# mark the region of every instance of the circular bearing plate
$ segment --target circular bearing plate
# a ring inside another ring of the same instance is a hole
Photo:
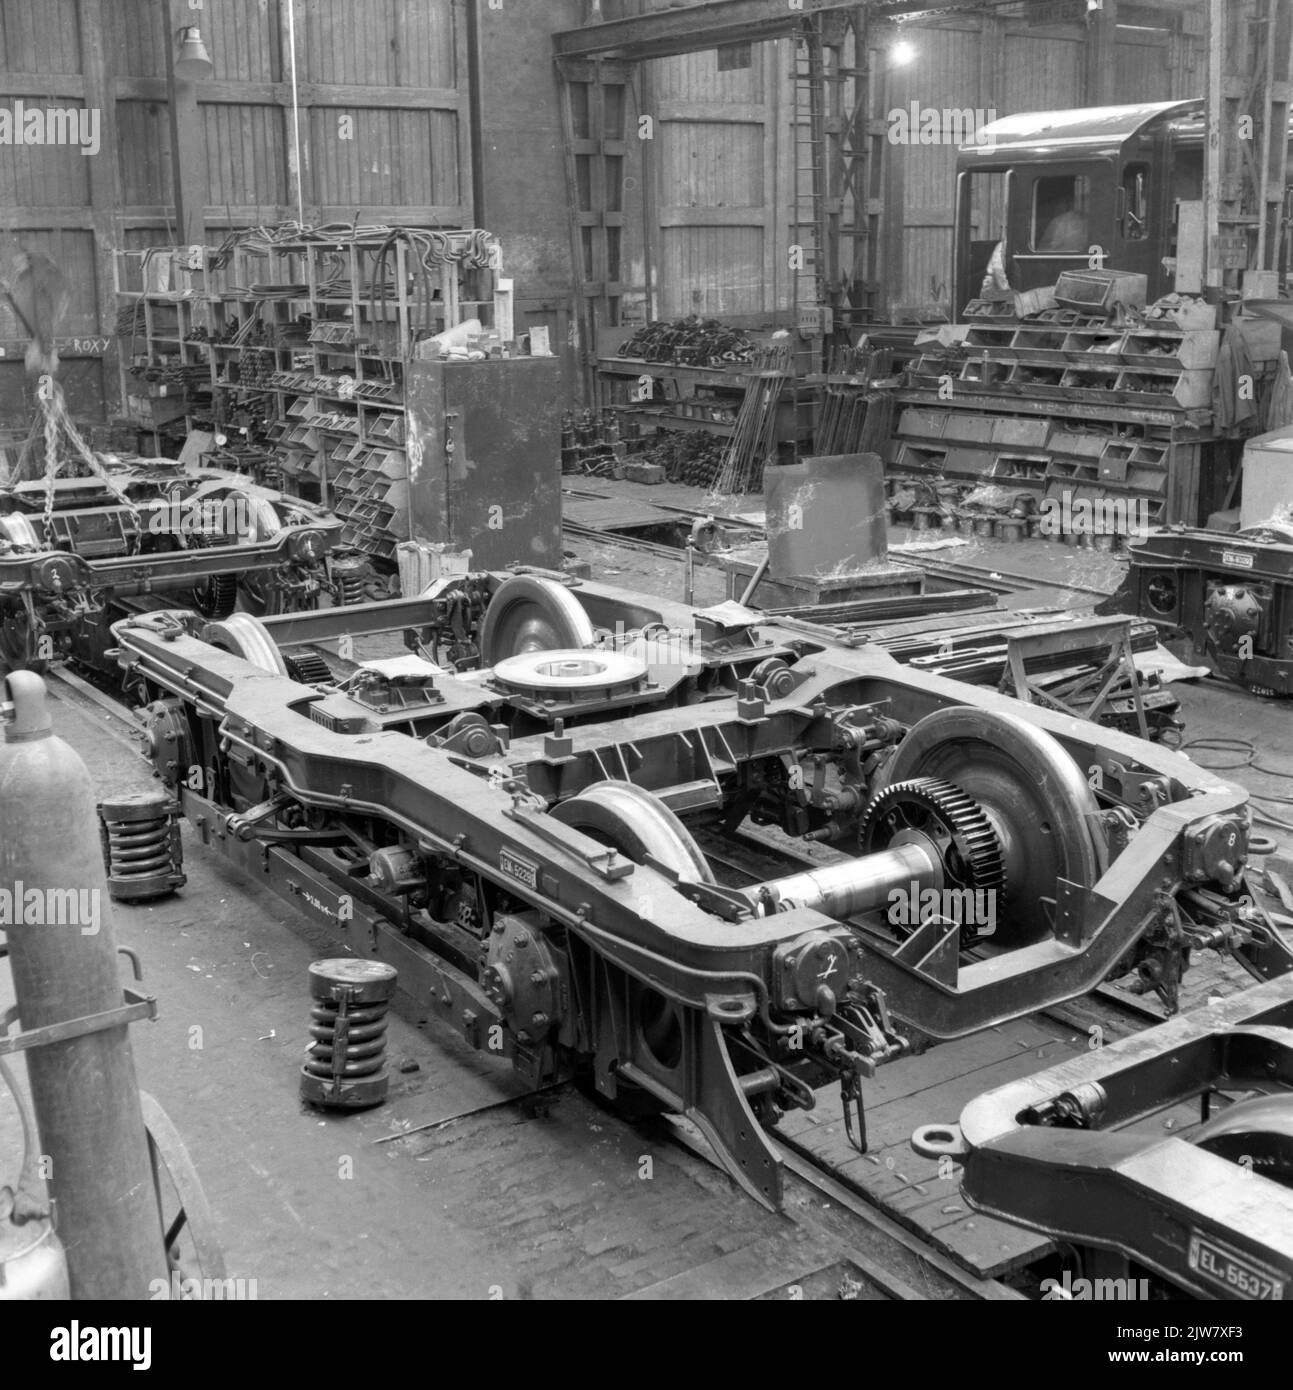
[[[239,656],[270,673],[287,677],[288,672],[281,654],[266,629],[256,618],[244,613],[235,613],[221,621],[209,623],[202,630],[202,640],[219,649]]]
[[[949,782],[972,799],[987,815],[1002,846],[1009,900],[997,924],[996,942],[1013,946],[1044,938],[1052,930],[1041,899],[1054,900],[1061,877],[1082,889],[1094,885],[1106,865],[1105,847],[1095,832],[1099,807],[1079,768],[1054,737],[1016,715],[957,706],[931,713],[912,727],[883,775],[887,786],[925,776]]]
[[[646,665],[638,659],[621,654],[574,649],[531,652],[499,661],[493,668],[495,681],[511,689],[543,696],[554,692],[571,693],[612,690],[616,687],[632,685],[646,676]]]
[[[480,639],[481,657],[484,666],[494,666],[507,658],[533,652],[590,648],[595,643],[591,620],[568,588],[552,579],[523,575],[507,579],[494,594],[483,620]]]
[[[596,783],[553,809],[552,817],[617,850],[637,864],[649,857],[686,880],[714,884],[714,875],[702,852],[678,817],[653,794],[629,782],[608,780]]]

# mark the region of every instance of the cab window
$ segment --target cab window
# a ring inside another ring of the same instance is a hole
[[[1031,250],[1035,252],[1070,253],[1086,252],[1089,244],[1089,180],[1085,175],[1069,176],[1038,177],[1033,188]]]

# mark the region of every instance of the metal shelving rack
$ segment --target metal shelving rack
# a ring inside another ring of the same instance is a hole
[[[511,282],[501,281],[499,243],[479,232],[358,227],[324,235],[302,228],[299,237],[257,240],[229,248],[163,248],[135,255],[146,273],[162,258],[168,266],[165,290],[117,290],[124,303],[137,305],[142,351],[123,353],[122,392],[138,425],[157,434],[163,425],[182,418],[184,429],[209,428],[218,440],[244,430],[272,453],[272,481],[286,491],[332,507],[347,522],[342,541],[393,563],[398,542],[408,539],[408,468],[405,441],[404,369],[422,340],[475,317],[509,341],[512,335]],[[411,238],[438,237],[443,260],[428,270]],[[158,378],[166,371],[190,377],[180,388]]]

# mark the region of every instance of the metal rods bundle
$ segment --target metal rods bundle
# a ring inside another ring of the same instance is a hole
[[[778,407],[782,393],[791,373],[791,347],[787,341],[758,348],[754,353],[733,435],[724,455],[714,489],[715,495],[728,496],[761,491],[764,467],[775,452]]]
[[[821,411],[814,435],[814,451],[819,457],[865,452],[879,452],[890,434],[892,422],[892,396],[886,391],[874,389],[872,383],[890,371],[889,353],[883,349],[846,348],[833,350],[824,388]]]

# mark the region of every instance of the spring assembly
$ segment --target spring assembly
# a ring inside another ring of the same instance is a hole
[[[150,791],[127,795],[98,805],[101,843],[109,893],[114,901],[133,902],[164,896],[185,885],[186,877],[182,870],[182,845],[178,820],[179,806],[164,791]]]
[[[396,988],[397,971],[392,967],[376,961],[341,958],[313,962],[309,969],[311,994],[314,1000],[310,1033],[312,1038],[301,1073],[301,1097],[309,1103],[336,1109],[359,1109],[381,1104],[386,1100],[389,1078],[386,1066],[387,1013]]]
[[[367,558],[362,555],[345,555],[334,559],[331,566],[332,578],[336,588],[336,601],[339,606],[350,606],[363,603],[365,599],[364,585],[367,572]]]

